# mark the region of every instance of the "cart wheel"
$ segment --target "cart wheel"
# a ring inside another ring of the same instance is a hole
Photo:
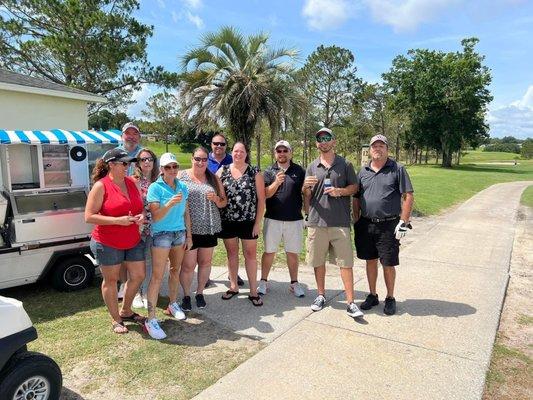
[[[52,272],[52,284],[58,291],[76,291],[87,287],[92,282],[94,275],[94,266],[90,260],[83,256],[72,256],[74,257],[65,258],[57,262]]]
[[[15,356],[11,359],[0,377],[0,391],[3,399],[13,400],[24,399],[59,399],[62,386],[62,375],[59,367],[51,358],[40,353],[32,352],[24,352]]]

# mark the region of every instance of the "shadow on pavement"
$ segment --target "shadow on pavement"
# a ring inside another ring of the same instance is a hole
[[[63,386],[60,398],[60,400],[84,400],[84,397],[83,397],[79,394]]]

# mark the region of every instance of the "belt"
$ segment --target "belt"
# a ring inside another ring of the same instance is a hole
[[[399,218],[399,216],[388,216],[390,217],[376,218],[372,218],[362,217],[364,218],[371,221],[373,223],[379,223],[384,222],[391,221],[395,220]]]

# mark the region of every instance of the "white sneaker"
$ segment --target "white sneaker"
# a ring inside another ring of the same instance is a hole
[[[297,297],[304,297],[305,295],[305,291],[303,287],[299,282],[295,282],[290,284],[289,291],[290,291]]]
[[[121,300],[124,298],[125,290],[125,283],[121,283],[118,292],[117,297],[120,301]]]
[[[161,328],[157,319],[153,318],[146,321],[144,325],[149,335],[154,339],[159,340],[163,339],[167,337],[166,333]]]
[[[324,307],[326,300],[326,298],[322,295],[318,295],[313,302],[311,306],[311,309],[314,311],[320,311]]]
[[[268,289],[267,285],[267,281],[263,280],[260,280],[258,284],[257,293],[261,295],[266,295]]]
[[[173,302],[168,306],[168,310],[172,315],[175,318],[179,320],[183,320],[187,319],[185,314],[178,303],[177,302]]]
[[[145,295],[142,296],[143,308],[148,309],[147,298]]]
[[[359,309],[355,302],[352,302],[347,305],[347,314],[351,317],[357,318],[358,317],[363,317],[363,312],[359,310]]]
[[[137,293],[134,298],[132,303],[132,307],[135,308],[144,308],[144,305],[142,295],[139,293]]]

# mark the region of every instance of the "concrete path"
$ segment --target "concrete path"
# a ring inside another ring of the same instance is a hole
[[[273,270],[271,292],[265,296],[265,307],[253,307],[246,298],[247,290],[243,288],[241,297],[226,301],[220,300],[220,295],[226,288],[227,271],[217,268],[218,285],[207,292],[208,307],[201,313],[239,333],[265,341],[268,346],[197,396],[196,399],[337,399],[480,399],[505,293],[515,230],[516,213],[521,193],[532,181],[495,185],[481,192],[451,212],[415,229],[403,247],[397,281],[398,314],[389,318],[382,313],[383,304],[366,313],[364,319],[355,320],[346,316],[338,271],[333,266],[327,271],[328,307],[315,314],[308,307],[316,293],[312,271],[303,268],[300,279],[311,288],[306,298],[296,299],[287,293],[287,271]],[[360,302],[368,292],[361,262],[356,269],[356,297]],[[380,275],[378,292],[382,298],[386,292]]]

